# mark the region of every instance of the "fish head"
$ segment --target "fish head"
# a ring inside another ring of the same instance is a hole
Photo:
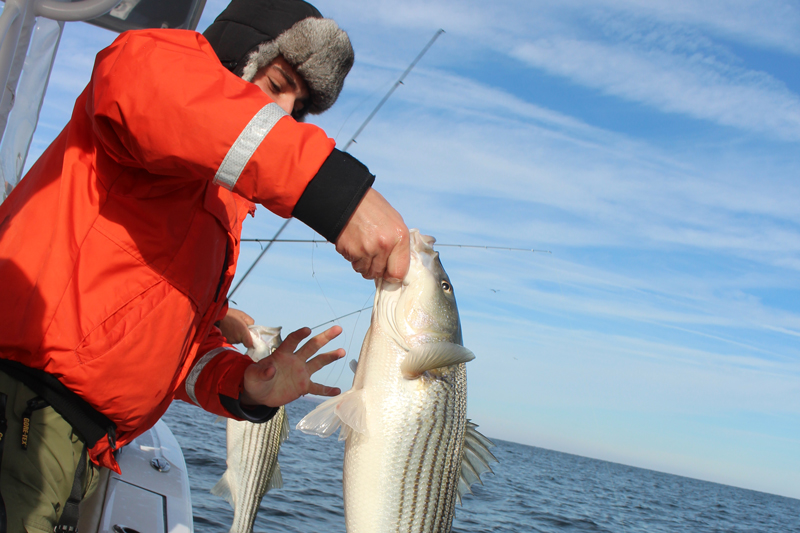
[[[443,342],[462,344],[461,326],[453,286],[439,259],[439,253],[432,248],[435,241],[433,237],[420,234],[418,230],[412,229],[410,233],[410,265],[408,273],[400,283],[391,283],[381,279],[377,283],[376,307],[383,323],[387,325],[391,336],[406,349],[428,343]]]
[[[281,327],[271,327],[256,325],[252,325],[248,327],[253,341],[253,347],[246,351],[246,355],[250,356],[256,362],[274,352],[281,343]]]

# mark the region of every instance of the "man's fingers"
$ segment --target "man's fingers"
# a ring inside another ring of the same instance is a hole
[[[288,351],[293,354],[301,341],[310,335],[311,329],[307,327],[303,327],[291,333],[284,339],[279,348],[282,348],[284,352]]]
[[[240,338],[243,345],[247,348],[253,348],[254,344],[254,342],[251,334],[249,329],[245,328],[245,332],[243,332]]]
[[[324,353],[317,356],[307,362],[306,367],[309,375],[312,375],[325,366],[340,359],[346,355],[344,348],[340,348],[331,352]]]
[[[309,393],[320,396],[335,396],[341,394],[341,390],[339,388],[326,386],[312,382],[309,387]]]
[[[244,312],[238,309],[233,308],[229,308],[226,315],[231,317],[236,318],[242,321],[247,325],[254,325],[254,320],[251,316]]]
[[[337,325],[330,328],[310,339],[297,353],[307,362],[316,352],[333,339],[340,335],[342,331],[341,327]]]
[[[399,282],[404,279],[408,271],[410,263],[410,246],[408,233],[404,232],[395,246],[389,255],[385,272],[383,274],[384,279],[393,282]]]
[[[370,256],[365,256],[358,260],[351,263],[354,270],[365,278],[369,275],[372,265],[374,261],[374,258]]]
[[[369,279],[371,280],[381,278],[383,277],[386,270],[387,264],[387,260],[390,254],[382,254],[374,257],[369,270],[368,275],[362,275],[365,279]]]

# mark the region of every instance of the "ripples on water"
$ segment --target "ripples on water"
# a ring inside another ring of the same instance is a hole
[[[463,507],[457,507],[452,533],[589,532],[800,533],[800,500],[792,499],[496,440],[493,452],[500,462],[492,465],[495,474],[484,475],[484,486],[473,486],[474,496],[465,496]],[[344,445],[334,437],[322,439],[293,430],[295,424],[317,404],[302,399],[287,406],[291,431],[278,456],[285,486],[265,495],[253,529],[257,532],[345,533],[341,477]],[[228,531],[234,514],[223,499],[211,495],[209,491],[225,470],[225,422],[214,423],[216,416],[181,402],[175,402],[164,417],[182,447],[189,471],[195,528],[198,533],[223,533]]]

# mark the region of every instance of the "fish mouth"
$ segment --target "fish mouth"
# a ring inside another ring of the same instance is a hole
[[[417,256],[425,265],[427,268],[434,257],[438,256],[438,252],[433,249],[436,240],[433,236],[421,234],[418,229],[410,229],[410,247],[412,254]]]
[[[393,340],[406,351],[411,350],[403,337],[400,326],[397,320],[397,308],[403,291],[404,283],[390,282],[382,279],[376,281],[376,293],[373,308],[373,314],[372,323],[384,326],[389,337]]]
[[[434,237],[421,234],[418,229],[411,229],[409,233],[410,259],[409,271],[401,282],[393,282],[383,279],[376,280],[376,293],[373,308],[373,312],[380,321],[379,323],[386,325],[387,333],[396,343],[406,351],[410,350],[410,346],[403,333],[408,327],[403,318],[399,316],[397,311],[406,288],[424,272],[431,271],[434,262],[438,256],[438,252],[434,251],[433,244],[437,241]]]

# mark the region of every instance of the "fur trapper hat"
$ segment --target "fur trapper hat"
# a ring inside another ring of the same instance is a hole
[[[301,110],[292,115],[299,120],[307,113],[318,114],[330,108],[339,96],[346,76],[353,64],[354,56],[350,41],[346,33],[333,20],[323,18],[317,9],[302,0],[233,0],[228,6],[205,31],[204,35],[214,49],[224,66],[247,81],[252,81],[257,71],[267,65],[279,55],[283,56],[296,70],[306,83],[310,94],[309,103]]]

